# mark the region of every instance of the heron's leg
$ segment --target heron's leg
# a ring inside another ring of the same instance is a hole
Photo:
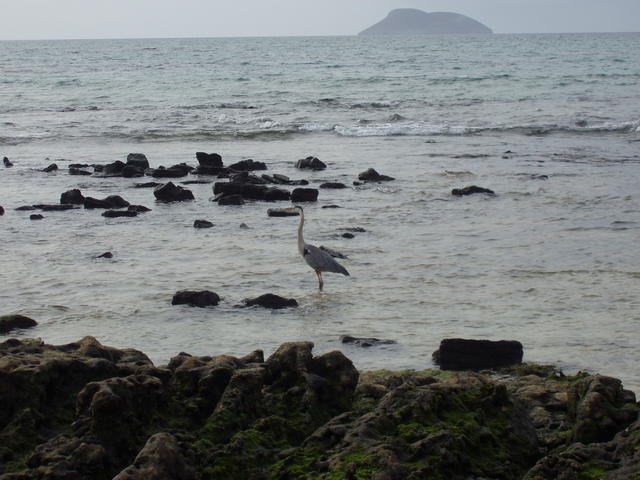
[[[323,282],[322,275],[321,271],[317,270],[315,270],[316,274],[318,278],[319,284],[319,290],[322,291],[323,289]]]

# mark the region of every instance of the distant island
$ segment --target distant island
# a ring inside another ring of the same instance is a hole
[[[479,22],[467,16],[455,13],[445,12],[437,12],[429,13],[416,9],[403,8],[392,10],[385,19],[359,33],[359,35],[400,35],[423,34],[489,34],[493,33],[491,29]]]

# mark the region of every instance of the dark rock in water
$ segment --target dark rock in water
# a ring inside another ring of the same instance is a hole
[[[109,252],[104,252],[104,253],[94,258],[105,258],[109,259],[113,258],[113,256],[112,252],[111,252],[107,251]]]
[[[339,230],[349,231],[347,232],[365,233],[366,231],[367,230],[361,227],[344,227]]]
[[[136,217],[138,214],[138,212],[134,210],[108,210],[104,212],[103,211],[102,216],[109,218],[126,217]]]
[[[211,222],[206,220],[204,220],[199,219],[194,221],[194,228],[211,228],[215,225]]]
[[[265,185],[259,185],[250,183],[230,182],[216,182],[213,187],[213,191],[215,195],[223,194],[228,195],[239,195],[246,199],[271,201],[282,200],[289,200],[291,195],[288,191],[274,187],[269,187]]]
[[[30,220],[41,220],[45,217],[43,215],[39,214],[31,214],[30,216]]]
[[[384,175],[379,174],[375,169],[371,168],[363,172],[358,175],[358,179],[362,181],[369,181],[376,182],[387,181],[391,181],[395,180],[395,178]]]
[[[13,166],[13,164],[6,156],[3,158],[3,162],[4,166],[8,168]]]
[[[19,211],[32,211],[37,209],[33,206],[27,205],[28,206],[24,206],[18,207],[14,210]]]
[[[325,205],[320,208],[324,209],[336,209],[343,208],[338,205],[332,204],[330,205]]]
[[[104,172],[104,165],[96,164],[93,165],[94,171],[96,173],[100,173]]]
[[[327,168],[327,165],[316,157],[310,156],[303,159],[298,160],[295,165],[296,168],[303,169],[308,169],[312,170],[317,171],[323,170]]]
[[[92,172],[87,171],[80,168],[76,168],[71,166],[69,166],[68,170],[70,175],[84,176],[88,176],[92,175]]]
[[[28,317],[21,315],[4,315],[0,317],[0,334],[5,334],[15,329],[25,329],[34,327],[38,325],[36,321]]]
[[[84,197],[79,189],[72,189],[61,194],[60,201],[61,204],[77,204],[79,205],[84,203]]]
[[[319,187],[321,189],[344,189],[348,187],[344,184],[339,182],[324,182],[326,183],[322,183]]]
[[[535,180],[548,180],[550,176],[542,174],[541,175],[533,174],[531,176],[530,174],[530,179]]]
[[[285,201],[291,199],[291,193],[286,190],[278,188],[273,187],[269,188],[265,191],[264,200],[267,201]]]
[[[269,182],[263,178],[264,175],[261,177],[251,174],[247,171],[242,171],[244,172],[240,172],[232,173],[229,177],[229,181],[233,183],[239,183],[244,184],[248,183],[261,185],[265,185]]]
[[[207,169],[220,169],[224,167],[222,158],[219,154],[215,153],[210,154],[203,152],[196,152],[196,159],[198,160],[200,167],[203,167]]]
[[[169,182],[155,188],[153,193],[157,200],[165,202],[183,201],[194,200],[194,196],[192,192],[179,186],[177,186],[171,182]]]
[[[69,210],[75,208],[74,205],[68,204],[54,204],[50,205],[46,204],[40,204],[38,205],[33,205],[34,208],[39,210],[46,211],[64,211]]]
[[[46,172],[47,173],[52,172],[58,170],[58,168],[57,164],[53,163],[41,170],[42,172]]]
[[[4,215],[5,211],[3,207],[0,204],[0,216]]]
[[[171,434],[162,432],[155,434],[149,438],[144,447],[138,454],[132,464],[113,478],[113,480],[183,480],[196,480],[196,472],[185,456],[176,438]]]
[[[145,206],[141,205],[130,205],[126,208],[128,208],[128,210],[133,211],[140,213],[145,213],[151,211],[151,209]]]
[[[155,178],[178,178],[186,176],[189,174],[190,170],[185,168],[178,167],[174,167],[166,168],[162,166],[158,168],[151,171],[151,176]]]
[[[343,344],[352,344],[356,346],[365,347],[370,347],[380,345],[396,344],[397,342],[393,340],[382,340],[375,338],[361,338],[345,335],[340,337],[340,339]]]
[[[224,194],[219,197],[217,201],[218,205],[224,206],[235,205],[244,205],[244,200],[241,195],[235,194]]]
[[[155,182],[147,182],[145,183],[139,183],[134,185],[134,188],[155,188],[163,184]]]
[[[99,208],[108,209],[112,209],[123,208],[127,207],[131,204],[120,196],[116,195],[111,195],[102,200],[91,197],[84,197],[84,208],[87,209]]]
[[[503,367],[522,363],[523,347],[519,341],[498,341],[463,339],[446,339],[441,341],[439,349],[433,355],[434,362],[439,364],[442,370],[476,370]]]
[[[134,165],[126,165],[122,170],[121,175],[125,178],[132,178],[141,177],[145,175],[145,169],[138,167]]]
[[[319,248],[335,258],[345,259],[349,258],[347,256],[337,251],[324,246],[320,246]]]
[[[267,170],[266,164],[262,162],[251,160],[253,159],[246,159],[248,160],[243,160],[229,166],[229,169],[237,171],[250,171],[263,170]]]
[[[75,163],[73,164],[69,164],[69,168],[80,169],[82,169],[90,167],[92,165],[87,164],[83,164]]]
[[[145,154],[139,153],[131,153],[127,155],[127,160],[126,165],[131,166],[144,170],[149,168],[149,163],[147,158]]]
[[[253,299],[246,299],[243,301],[245,306],[249,307],[254,306],[258,306],[263,307],[269,309],[280,309],[292,307],[298,307],[298,302],[294,299],[288,299],[272,294],[268,293]]]
[[[363,184],[363,183],[358,181],[354,181],[352,182],[353,186],[362,186]]]
[[[291,202],[313,202],[317,201],[318,196],[319,192],[317,189],[309,188],[295,188],[291,194]]]
[[[479,22],[467,16],[450,12],[438,12],[428,13],[421,10],[409,8],[399,8],[391,11],[387,17],[374,25],[359,33],[359,35],[410,35],[433,34],[491,34],[492,30]]]
[[[198,307],[216,306],[219,304],[220,298],[215,292],[207,291],[189,291],[185,290],[177,292],[173,297],[171,305],[188,305]]]
[[[299,212],[297,211],[288,211],[284,209],[268,209],[266,214],[270,217],[284,217],[295,216],[299,216]]]
[[[184,185],[201,184],[210,184],[213,182],[209,180],[186,180],[188,181],[179,182]]]
[[[460,189],[453,189],[451,193],[455,196],[464,196],[479,193],[485,193],[491,195],[495,195],[495,192],[489,189],[484,188],[473,185],[474,186],[468,186],[464,188]]]
[[[355,235],[347,232],[348,233],[343,233],[341,236],[346,239],[351,239],[355,238]]]
[[[103,173],[106,175],[111,175],[116,176],[121,174],[126,165],[124,162],[118,160],[114,162],[113,163],[104,165],[103,169]]]

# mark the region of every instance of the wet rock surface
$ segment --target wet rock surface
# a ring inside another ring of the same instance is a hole
[[[0,316],[0,334],[4,334],[16,329],[24,329],[31,328],[37,326],[37,322],[31,318],[18,314],[13,315],[6,315]]]
[[[157,186],[153,192],[156,199],[163,202],[170,202],[194,200],[195,197],[191,191],[182,187],[178,186],[171,182]]]
[[[358,179],[362,181],[371,182],[393,181],[395,178],[378,173],[375,169],[371,168],[363,172],[358,175]]]
[[[487,194],[492,196],[496,194],[494,191],[489,189],[473,185],[469,186],[459,189],[453,189],[451,193],[455,196],[465,196],[474,194],[481,193]]]
[[[206,220],[200,219],[198,219],[194,221],[194,228],[200,229],[204,229],[211,228],[215,225],[211,222]]]
[[[194,291],[185,290],[177,292],[173,297],[171,305],[187,305],[199,307],[215,306],[219,304],[220,299],[219,295],[214,292],[208,291]]]
[[[443,370],[462,370],[471,369],[476,370],[501,367],[522,363],[523,347],[521,343],[516,341],[497,341],[466,339],[446,339],[441,341],[439,349],[433,353],[433,359]]]
[[[350,344],[361,347],[370,347],[380,345],[385,345],[396,344],[397,342],[393,340],[387,340],[370,337],[371,338],[365,338],[355,337],[347,335],[340,336],[341,343],[346,344]]]
[[[310,156],[303,159],[298,160],[295,165],[296,168],[303,169],[307,169],[317,171],[323,170],[327,168],[327,165],[316,157]]]
[[[298,302],[294,299],[288,299],[274,294],[268,293],[255,298],[246,299],[243,301],[244,305],[248,307],[257,306],[270,309],[280,309],[294,307],[298,307]]]
[[[158,368],[140,351],[106,347],[90,336],[81,341],[61,346],[44,345],[39,339],[8,340],[0,344],[0,480],[52,479],[97,480],[170,479],[388,479],[518,479],[537,480],[595,478],[635,480],[640,472],[640,424],[635,396],[609,377],[581,374],[569,378],[551,367],[524,364],[488,374],[437,370],[357,372],[351,361],[338,350],[314,357],[312,342],[284,343],[266,361],[261,350],[240,358],[225,355],[196,357],[183,352]],[[586,438],[581,424],[589,419],[607,427]]]

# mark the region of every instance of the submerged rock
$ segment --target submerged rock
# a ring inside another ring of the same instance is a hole
[[[0,204],[0,216],[4,215],[5,211],[3,207]]]
[[[258,306],[269,309],[280,309],[294,307],[298,307],[298,302],[294,299],[287,299],[283,297],[269,293],[255,298],[249,299],[245,299],[243,302],[245,306],[249,307],[254,306]]]
[[[92,175],[92,172],[87,171],[80,168],[76,168],[71,166],[69,166],[68,170],[70,175],[84,176],[88,176]]]
[[[52,172],[58,170],[58,165],[54,163],[49,165],[40,171],[47,173]]]
[[[29,220],[41,220],[45,217],[43,215],[39,214],[31,214],[29,218],[31,219]]]
[[[155,188],[153,193],[157,200],[165,202],[186,201],[195,199],[193,193],[189,190],[179,186],[177,186],[171,182],[169,182],[159,186]]]
[[[127,157],[126,165],[134,167],[143,171],[149,168],[149,162],[145,154],[139,153],[130,153]]]
[[[215,225],[211,222],[206,220],[198,219],[194,221],[194,228],[211,228]]]
[[[383,340],[375,338],[363,338],[353,337],[348,335],[340,336],[341,343],[346,344],[352,344],[356,346],[363,347],[370,347],[380,345],[384,345],[394,344],[398,343],[394,340]]]
[[[134,188],[155,188],[163,184],[156,182],[146,182],[144,183],[139,183],[134,185]]]
[[[216,306],[219,304],[220,299],[219,295],[214,292],[208,291],[192,291],[185,290],[177,292],[173,297],[171,305],[188,305],[197,307]]]
[[[131,204],[120,196],[116,195],[111,195],[101,200],[90,197],[85,197],[83,203],[85,209],[108,209],[123,208],[127,207]]]
[[[265,163],[257,161],[250,159],[246,159],[248,160],[243,160],[233,164],[228,167],[230,170],[239,171],[250,171],[263,170],[267,170],[267,167]]]
[[[134,217],[138,216],[138,212],[135,210],[108,210],[104,212],[103,211],[102,216],[109,218],[130,217]]]
[[[113,256],[112,252],[107,251],[100,255],[94,258],[105,258],[109,259],[113,258]]]
[[[495,192],[489,189],[473,185],[460,189],[453,189],[451,193],[455,196],[464,196],[479,193],[483,193],[491,195],[495,195]]]
[[[296,168],[303,169],[308,169],[312,170],[317,171],[323,170],[327,168],[327,165],[316,157],[310,156],[303,159],[298,160],[295,165]]]
[[[130,205],[126,208],[130,211],[134,211],[140,213],[145,213],[151,211],[151,209],[145,206],[141,205]]]
[[[383,181],[392,181],[396,179],[389,176],[379,174],[374,168],[370,168],[363,172],[358,175],[358,179],[362,181],[380,182]]]
[[[34,327],[38,325],[36,321],[28,317],[21,315],[15,314],[17,315],[6,315],[0,316],[0,334],[5,334],[13,330],[18,329],[25,329]]]
[[[433,359],[444,370],[464,370],[468,369],[476,370],[502,367],[522,363],[523,347],[519,341],[498,341],[463,339],[446,339],[441,341],[439,349],[433,353]]]
[[[12,167],[14,164],[10,161],[8,157],[4,156],[6,157],[3,157],[3,163],[6,168]]]
[[[61,211],[70,210],[75,208],[75,206],[71,204],[36,204],[38,205],[33,205],[34,209],[36,209],[44,211]]]
[[[322,183],[319,187],[321,189],[344,189],[348,187],[344,184],[339,182],[324,182],[326,183]]]
[[[291,194],[291,202],[313,202],[317,201],[319,193],[318,189],[308,188],[295,188]]]
[[[244,205],[244,201],[241,195],[237,194],[223,194],[217,198],[217,203],[222,206],[229,205]]]

